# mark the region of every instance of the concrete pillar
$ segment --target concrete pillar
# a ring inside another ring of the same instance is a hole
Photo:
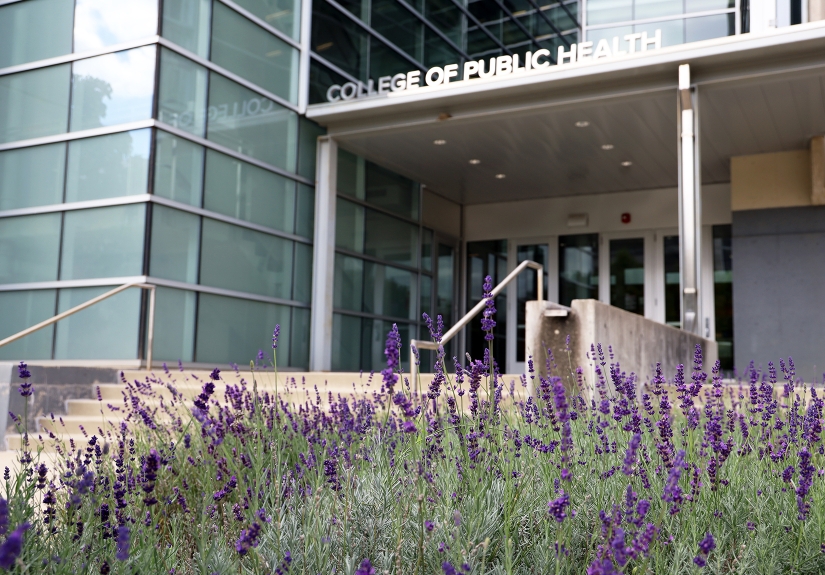
[[[825,0],[808,0],[807,5],[808,10],[807,13],[808,16],[807,21],[810,22],[817,21],[825,19]],[[803,18],[803,22],[807,20]]]
[[[700,307],[699,288],[701,284],[701,182],[698,125],[697,95],[695,86],[691,86],[689,64],[679,66],[678,122],[679,144],[679,221],[681,286],[682,290],[681,306],[682,328],[691,333],[700,334],[702,313]]]
[[[320,136],[318,140],[317,148],[314,235],[310,346],[310,371],[330,371],[332,356],[333,294],[336,216],[337,164],[337,142],[328,136]]]

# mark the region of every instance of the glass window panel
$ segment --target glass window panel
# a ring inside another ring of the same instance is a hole
[[[425,228],[422,231],[421,254],[421,268],[428,271],[432,271],[433,255],[433,231]]]
[[[363,207],[338,197],[336,204],[336,247],[360,253],[364,252],[364,230],[365,210]]]
[[[299,145],[298,174],[315,182],[316,174],[316,154],[317,138],[326,133],[326,130],[313,122],[301,117],[300,120]]]
[[[418,227],[395,218],[366,208],[365,213],[364,253],[371,256],[384,260],[413,267],[418,267],[419,246],[418,241]]]
[[[424,5],[424,14],[427,19],[434,24],[455,43],[460,46],[462,42],[463,23],[464,19],[463,15],[458,7],[450,0],[425,0]]]
[[[588,0],[586,5],[587,15],[587,25],[593,25],[604,24],[629,21],[633,19],[633,0]],[[588,40],[591,40],[590,35],[590,31],[588,31]]]
[[[517,282],[517,335],[518,339],[517,348],[522,350],[517,352],[517,361],[524,361],[525,321],[526,321],[525,308],[527,302],[537,300],[537,270],[526,268],[519,276]],[[548,248],[548,244],[540,244],[536,245],[523,245],[517,246],[517,264],[530,259],[544,266],[544,279],[545,293],[541,296],[546,298],[547,274],[546,276]]]
[[[544,12],[556,26],[559,30],[564,31],[573,29],[577,29],[578,24],[573,18],[578,18],[578,3],[573,3],[565,4],[566,10],[560,6],[555,7],[545,11]],[[543,18],[537,16],[538,27],[542,27]],[[570,41],[575,42],[576,40],[575,35]],[[540,28],[545,33],[549,33],[544,28]]]
[[[62,246],[60,280],[130,276],[140,275],[143,270],[143,256],[146,208],[144,204],[129,205],[65,212]]]
[[[117,294],[56,323],[55,350],[54,359],[138,359],[138,351],[140,324],[141,289],[133,288]],[[58,314],[68,310],[113,289],[114,285],[99,287],[65,289],[59,290],[58,301]]]
[[[315,52],[345,72],[362,81],[367,81],[367,70],[369,43],[369,38],[366,32],[361,29],[330,4],[326,2],[313,2],[312,33],[312,47]]]
[[[290,307],[286,306],[201,293],[199,297],[196,348],[196,361],[213,364],[218,363],[236,363],[242,365],[254,360],[259,350],[271,351],[272,334],[276,325],[281,325],[281,337],[279,341],[278,356],[283,363],[288,362],[291,335],[290,324]]]
[[[639,20],[681,14],[684,9],[684,0],[635,0],[635,6],[634,19]]]
[[[121,2],[115,2],[111,0],[76,0],[74,24],[74,52],[80,52],[96,49],[157,34],[158,28],[158,0],[132,0]]]
[[[6,210],[61,203],[63,198],[63,184],[65,169],[66,143],[58,143],[49,145],[25,148],[0,152],[0,210]]]
[[[296,40],[298,40],[300,35],[300,24],[301,0],[236,0],[237,4],[263,20],[272,27],[286,34]]]
[[[194,337],[197,294],[194,292],[163,287],[157,287],[156,295],[153,352],[153,361],[175,361],[179,360],[189,362],[193,361],[194,351]]]
[[[204,191],[204,208],[213,211],[290,233],[294,230],[295,194],[295,182],[269,171],[211,150],[206,151],[206,171]]]
[[[72,20],[74,5],[73,0],[29,0],[0,7],[0,69],[11,66],[72,53]]]
[[[203,223],[200,279],[202,284],[227,289],[286,299],[291,298],[293,249],[291,241],[264,233],[205,218]]]
[[[399,48],[411,57],[420,61],[423,55],[423,40],[424,26],[421,21],[399,3],[394,0],[371,0],[371,17],[370,24],[375,31],[389,39]],[[371,63],[371,76],[375,78],[381,76],[405,71],[401,69],[391,72],[391,67],[384,66],[383,74],[376,74],[376,67]],[[381,42],[373,40],[370,56],[372,60]]]
[[[665,322],[669,325],[676,327],[681,327],[680,277],[679,252],[679,236],[663,236],[664,260],[664,267],[665,279],[664,283],[665,295]]]
[[[207,129],[207,138],[219,144],[277,167],[294,172],[296,165],[297,133],[297,114],[215,73],[211,73],[210,78]]]
[[[337,185],[337,191],[342,194],[359,199],[365,199],[365,163],[364,159],[340,148],[338,150]]]
[[[307,369],[309,365],[310,323],[310,310],[302,308],[292,308],[291,342],[290,366]]]
[[[416,319],[421,319],[423,313],[427,313],[431,318],[434,314],[432,307],[432,277],[425,275],[420,275],[420,307],[416,316]]]
[[[475,28],[467,31],[467,50],[470,54],[472,59],[477,59],[480,55],[495,56],[499,55],[499,45],[485,33],[481,29]],[[492,51],[496,53],[487,54]]]
[[[721,37],[727,36],[735,34],[735,14],[731,13],[694,18],[689,18],[685,20],[685,34],[686,42],[694,42]]]
[[[719,357],[722,369],[733,370],[734,337],[733,322],[732,249],[731,225],[718,225],[712,227],[713,241],[714,291],[715,337],[718,345]]]
[[[447,326],[451,325],[454,316],[453,311],[455,280],[454,282],[455,264],[455,256],[453,247],[442,244],[438,244],[437,277],[437,291],[436,314],[442,316]]]
[[[200,232],[200,216],[154,204],[152,210],[150,257],[149,275],[189,283],[197,283],[198,273],[198,255]]]
[[[65,132],[68,124],[70,73],[70,64],[64,64],[0,77],[0,102],[4,102],[0,109],[0,143],[16,141],[61,133]]]
[[[66,180],[66,202],[82,201],[141,194],[147,193],[151,130],[144,129],[91,138],[71,141],[68,145],[68,166]]]
[[[386,359],[384,352],[387,335],[391,329],[394,322],[375,319],[365,319],[361,319],[360,370],[365,371],[377,371],[386,367]],[[410,335],[410,325],[406,323],[396,323],[401,341],[409,341]],[[408,369],[409,355],[409,347],[403,344],[400,351],[400,359],[404,370]],[[347,333],[343,333],[344,337],[352,337]]]
[[[658,28],[662,30],[662,47],[681,44],[685,42],[684,38],[685,20],[680,19],[634,26],[634,31],[638,33],[647,32],[649,36],[653,36]]]
[[[298,51],[279,38],[219,2],[213,4],[213,16],[211,60],[217,64],[294,104],[297,104],[298,92]]]
[[[598,234],[580,234],[580,235],[559,236],[559,303],[567,307],[573,299],[598,299],[598,245],[599,239]]]
[[[315,188],[299,183],[297,185],[296,211],[295,234],[309,238],[313,238],[314,226],[314,218]]]
[[[327,92],[329,88],[334,85],[342,85],[349,80],[345,77],[331,70],[313,59],[310,62],[309,99],[309,103],[312,104],[327,102]]]
[[[75,131],[136,121],[151,118],[154,87],[155,46],[146,46],[139,48],[78,61],[73,64],[72,75],[72,100],[70,130]]]
[[[387,266],[366,261],[364,265],[364,286],[363,311],[380,315],[416,320],[416,279],[414,273]]]
[[[419,218],[419,186],[412,181],[370,162],[366,162],[365,169],[365,200],[370,203],[402,216],[415,220]]]
[[[354,311],[362,311],[362,298],[364,286],[364,260],[336,253],[335,260],[335,271],[333,297],[333,308]]]
[[[424,28],[425,43],[424,54],[424,67],[441,66],[460,62],[461,56],[445,41],[435,32],[429,28]],[[519,29],[518,34],[523,38],[523,34]]]
[[[335,313],[333,317],[332,362],[332,371],[358,371],[361,367],[361,318]]]
[[[7,284],[56,280],[58,272],[58,258],[60,246],[61,213],[44,214],[7,218],[0,218],[0,284]]]
[[[171,51],[164,48],[161,53],[158,105],[158,119],[162,122],[202,137],[205,132],[207,84],[207,69]]]
[[[735,0],[685,0],[685,13],[708,11],[713,10],[731,9],[735,8]]]
[[[311,297],[312,275],[312,265],[313,255],[312,246],[306,244],[294,242],[295,250],[293,280],[293,292],[292,299],[304,303],[310,303]]]
[[[631,239],[610,240],[610,301],[611,305],[630,312],[644,315],[644,238],[629,238]]]
[[[507,273],[507,240],[489,240],[491,241],[467,242],[467,311],[482,300],[482,287],[485,276],[490,275],[494,286],[504,279]],[[507,329],[506,296],[502,293],[495,300],[497,311],[495,319],[497,323],[494,332],[493,351],[495,359],[500,366],[506,366],[506,337]],[[466,332],[467,336],[467,349],[474,359],[482,358],[484,351],[488,346],[481,328],[481,315],[473,320]]]
[[[182,47],[204,58],[208,58],[211,6],[211,0],[164,0],[163,5],[162,35]]]
[[[633,32],[633,26],[621,26],[617,27],[593,30],[589,29],[587,31],[587,40],[593,42],[595,47],[601,39],[606,39],[612,45],[612,38],[619,36],[621,42],[623,40],[624,36]]]
[[[3,319],[0,323],[0,339],[3,339],[48,319],[55,315],[56,303],[56,290],[34,290],[30,291],[22,291],[0,292],[0,315]],[[22,357],[29,359],[51,359],[54,325],[50,325],[14,342],[0,348],[0,360],[18,360]]]
[[[154,193],[159,196],[198,207],[201,207],[201,200],[203,179],[204,147],[162,131],[156,131],[154,185]]]

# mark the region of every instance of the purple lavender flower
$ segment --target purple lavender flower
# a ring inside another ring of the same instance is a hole
[[[417,428],[413,421],[409,420],[405,420],[402,424],[402,428],[401,428],[404,433],[413,433],[417,432]]]
[[[27,381],[31,376],[31,372],[27,368],[27,364],[21,361],[18,367],[18,377],[23,381],[18,389],[19,392],[22,397],[28,397],[32,395],[32,387],[31,383]]]
[[[11,533],[0,547],[0,567],[10,570],[15,563],[22,551],[23,537],[24,532],[31,528],[30,524],[27,521],[19,526]]]
[[[117,528],[116,543],[116,558],[120,561],[125,561],[129,558],[130,540],[130,531],[128,527],[124,525],[122,525]]]
[[[424,525],[425,529],[429,532],[433,531],[434,527],[434,525],[431,521],[427,520],[425,520]]]
[[[570,503],[569,495],[562,490],[561,496],[556,499],[549,502],[548,505],[548,512],[558,523],[562,523],[567,517],[566,509]]]
[[[249,528],[242,530],[239,538],[236,543],[236,551],[241,555],[246,555],[251,548],[258,546],[261,526],[258,522],[253,522]]]
[[[383,377],[384,389],[388,394],[392,395],[394,387],[398,380],[397,370],[399,371],[401,339],[398,330],[397,325],[393,324],[392,328],[387,335],[384,353],[387,367],[381,372]]]
[[[635,433],[629,442],[623,464],[623,473],[628,476],[633,475],[633,466],[636,462],[637,451],[641,441],[641,433]]]
[[[672,468],[670,470],[663,490],[662,499],[673,504],[670,511],[672,515],[678,513],[679,509],[678,505],[682,503],[683,499],[683,493],[679,483],[682,471],[685,467],[685,456],[686,454],[684,450],[680,450],[677,454]]]
[[[595,559],[587,569],[587,575],[616,575],[618,574],[612,562],[608,557],[603,559]]]
[[[707,555],[716,548],[715,539],[709,531],[704,538],[700,541],[699,545],[700,553]]]
[[[493,330],[496,325],[494,318],[496,311],[494,298],[492,295],[492,278],[488,274],[485,278],[483,285],[483,294],[482,298],[486,301],[485,308],[482,315],[481,325],[482,329],[485,333],[485,341],[494,341]]]
[[[273,349],[277,349],[278,345],[278,341],[280,332],[280,325],[278,324],[277,323],[273,332],[272,341],[272,347]]]
[[[9,518],[9,510],[8,501],[0,496],[0,535],[4,535],[8,532]]]
[[[364,558],[361,563],[358,569],[356,570],[354,575],[376,575],[376,569],[372,565],[368,558]]]
[[[442,563],[442,569],[445,575],[459,575],[458,571],[450,562],[446,561]]]

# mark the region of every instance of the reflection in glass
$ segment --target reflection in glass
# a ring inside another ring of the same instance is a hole
[[[156,134],[154,185],[154,194],[176,201],[199,207],[201,203],[203,176],[204,150],[202,146],[172,135],[159,129]]]
[[[414,267],[418,266],[419,245],[418,236],[418,227],[409,223],[370,209],[364,209],[364,254],[387,261]]]
[[[158,0],[130,0],[126,2],[114,2],[110,0],[76,0],[74,22],[74,52],[80,52],[96,49],[150,36],[157,34],[158,22]]]
[[[312,266],[313,250],[312,246],[303,243],[295,242],[294,268],[293,275],[293,288],[292,299],[304,303],[310,303],[311,296]]]
[[[365,209],[361,206],[340,198],[336,202],[336,247],[355,252],[363,253],[364,247],[364,213]]]
[[[291,336],[290,321],[290,307],[286,306],[201,293],[199,297],[195,361],[215,363],[231,363],[246,364],[255,358],[259,350],[271,352],[272,333],[275,325],[281,325],[281,335],[277,352],[280,366],[288,363]]]
[[[686,13],[707,11],[729,9],[735,8],[735,0],[685,0]]]
[[[644,238],[631,238],[629,239],[610,240],[610,301],[611,305],[633,313],[644,315]]]
[[[665,322],[669,325],[681,328],[680,270],[679,255],[679,236],[663,236],[664,257],[665,287]]]
[[[713,240],[714,294],[715,328],[715,338],[718,344],[719,356],[722,369],[733,370],[734,348],[733,314],[732,265],[732,242],[730,225],[717,225],[712,227]]]
[[[677,19],[634,26],[634,32],[639,33],[647,32],[649,36],[653,36],[657,30],[661,29],[662,39],[662,47],[681,44],[685,42],[684,36],[685,20]]]
[[[419,186],[414,182],[377,165],[371,162],[365,162],[365,189],[364,198],[367,202],[397,214],[416,221],[419,216]]]
[[[296,210],[295,233],[306,238],[313,238],[314,226],[314,220],[315,188],[309,186],[298,182],[297,189]]]
[[[311,121],[301,116],[300,120],[299,143],[298,174],[310,180],[315,180],[316,174],[316,150],[317,138],[326,133],[325,129]]]
[[[71,211],[65,213],[61,258],[60,280],[113,277],[134,276],[142,274],[146,206],[142,204]]]
[[[210,73],[209,102],[207,126],[207,138],[230,149],[250,156],[274,166],[294,172],[296,168],[297,130],[297,114],[215,73]]]
[[[300,31],[300,22],[301,0],[236,0],[236,3],[274,28],[299,41]]]
[[[56,290],[32,290],[30,291],[18,291],[0,292],[0,315],[3,319],[0,323],[0,340],[13,335],[53,316],[56,308]],[[22,357],[29,359],[51,359],[54,325],[50,325],[35,332],[25,337],[0,348],[0,360],[18,360]]]
[[[276,36],[217,1],[213,8],[211,60],[217,64],[294,104],[298,103],[298,51]]]
[[[362,310],[362,304],[364,281],[364,260],[340,254],[335,254],[334,276],[333,305],[335,309],[349,310],[358,312]]]
[[[24,148],[0,152],[0,210],[8,210],[36,206],[57,204],[62,202],[66,151],[66,143],[57,143],[48,145]]]
[[[337,176],[337,191],[342,194],[359,199],[365,200],[365,160],[361,157],[355,155],[339,147],[338,149]]]
[[[188,362],[193,361],[196,302],[197,294],[193,292],[163,287],[158,287],[156,293],[153,356],[153,360],[164,361],[174,361],[179,360]]]
[[[331,70],[314,59],[312,59],[310,63],[309,94],[309,104],[322,103],[327,101],[327,91],[329,87],[336,84],[341,86],[348,81],[345,77]]]
[[[423,270],[432,271],[433,257],[433,234],[432,230],[425,228],[422,229],[421,254],[421,262],[420,266]]]
[[[71,53],[72,49],[72,14],[74,7],[74,0],[29,0],[0,7],[0,68],[12,66]]]
[[[204,58],[208,58],[210,16],[212,0],[163,0],[162,35],[178,45]]]
[[[735,14],[729,13],[695,18],[690,18],[685,20],[685,32],[686,42],[693,42],[727,36],[735,34]]]
[[[397,318],[416,319],[416,293],[415,276],[411,272],[366,261],[364,265],[364,312],[389,316]]]
[[[309,365],[310,322],[310,309],[292,307],[291,335],[290,342],[291,347],[290,358],[288,365],[299,368],[307,369]],[[279,353],[278,360],[280,365],[283,361],[283,357]]]
[[[368,63],[369,37],[366,32],[337,11],[333,6],[326,2],[313,2],[312,29],[312,48],[316,53],[355,78],[363,81],[367,81],[368,71],[367,67]]]
[[[587,25],[593,25],[606,24],[616,22],[623,22],[633,20],[633,0],[588,0],[586,5],[587,15]],[[593,40],[588,30],[588,40]]]
[[[197,283],[198,269],[198,256],[200,232],[200,216],[155,204],[152,208],[152,224],[149,272],[152,276],[189,283]]]
[[[0,120],[0,143],[22,140],[66,132],[69,108],[70,64],[64,64],[0,77]]]
[[[163,47],[161,53],[159,88],[158,117],[160,121],[199,136],[203,136],[205,132],[207,84],[207,72],[205,68]]]
[[[78,61],[73,64],[72,75],[72,98],[70,130],[75,131],[136,121],[151,118],[154,84],[155,46],[146,46],[139,48]]]
[[[204,192],[204,208],[212,211],[290,233],[294,230],[295,197],[295,182],[277,174],[212,150],[206,150],[206,170]]]
[[[559,236],[559,303],[568,307],[573,299],[598,299],[598,234]]]
[[[147,193],[151,130],[147,129],[139,130],[71,141],[68,145],[68,164],[66,180],[66,202],[72,202],[141,194]]]
[[[54,359],[137,359],[140,327],[141,289],[134,288],[126,290],[62,320],[56,324],[55,347]],[[58,314],[113,289],[113,285],[100,287],[61,289],[58,296]]]
[[[45,214],[4,218],[0,218],[0,284],[52,281],[57,279],[61,221],[61,213]]]
[[[684,0],[635,0],[634,19],[639,20],[676,15],[683,13],[684,9]]]
[[[417,61],[423,61],[423,23],[408,10],[394,0],[371,0],[371,16],[370,23],[375,31],[387,38],[391,38],[395,45]],[[405,71],[405,68],[395,68],[386,65],[379,74],[371,61],[371,76],[377,79],[379,76],[388,75]],[[370,56],[372,60],[379,48],[385,46],[380,42],[376,42],[372,44]],[[384,49],[389,52],[389,48]],[[396,54],[395,59],[399,58]]]
[[[361,340],[360,336],[361,330],[361,318],[342,314],[333,313],[333,336],[332,363],[332,371],[357,371],[361,369]]]
[[[526,302],[537,300],[537,271],[527,267],[519,276],[517,282],[517,326],[516,361],[525,362],[526,322]],[[547,269],[549,248],[547,244],[539,244],[535,245],[517,245],[517,263],[529,260],[536,262],[544,266],[544,278],[545,293],[541,296],[545,299],[548,282]]]
[[[287,299],[291,298],[293,249],[291,241],[264,233],[205,218],[203,222],[200,280],[203,284],[221,288]]]
[[[432,308],[432,291],[433,281],[431,276],[425,275],[420,275],[420,307],[416,319],[420,318],[423,313],[427,313],[432,318],[435,314]]]

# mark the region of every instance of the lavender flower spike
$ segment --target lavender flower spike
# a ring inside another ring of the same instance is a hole
[[[125,561],[129,558],[130,540],[130,531],[128,527],[124,525],[120,525],[117,530],[116,543],[116,558],[120,561]]]
[[[15,563],[22,551],[23,537],[24,532],[30,528],[30,524],[26,522],[17,527],[8,537],[4,543],[0,547],[0,565],[3,569],[10,570]]]
[[[19,392],[22,397],[28,397],[32,395],[32,384],[27,381],[31,376],[30,372],[27,368],[27,364],[21,361],[18,367],[18,377],[23,381],[18,389]]]
[[[495,303],[492,293],[492,279],[489,275],[485,277],[483,288],[483,299],[486,300],[485,308],[482,315],[481,325],[482,329],[485,333],[485,341],[494,341],[493,330],[496,325],[494,318],[496,312]]]
[[[396,324],[393,324],[392,328],[387,335],[384,353],[387,367],[381,371],[386,392],[392,395],[394,387],[398,380],[397,372],[399,368],[400,360],[400,356],[401,338]]]
[[[355,575],[376,575],[376,569],[372,565],[369,559],[365,558],[361,563],[359,567],[355,572]]]
[[[278,341],[280,333],[280,325],[278,324],[277,323],[273,332],[272,341],[272,347],[273,349],[277,349],[278,345]]]

